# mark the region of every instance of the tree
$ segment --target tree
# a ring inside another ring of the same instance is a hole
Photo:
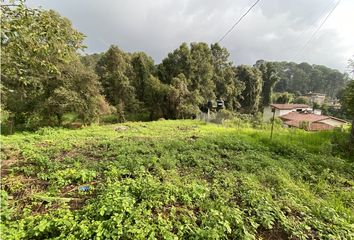
[[[241,110],[246,113],[250,113],[255,114],[258,110],[262,85],[262,77],[261,79],[262,74],[257,68],[244,65],[241,65],[237,67],[237,78],[245,84],[245,88],[242,93],[240,99],[241,106]]]
[[[262,75],[262,87],[261,96],[262,106],[269,106],[271,103],[271,97],[274,84],[279,80],[279,78],[276,71],[273,63],[269,62],[261,62],[257,61],[256,66],[261,71]]]
[[[213,81],[213,71],[212,58],[211,51],[206,43],[199,42],[201,43],[192,43],[190,52],[191,56],[190,63],[190,71],[191,89],[192,91],[199,92],[201,96],[204,103],[210,100],[215,99],[215,85]]]
[[[93,70],[95,70],[98,62],[103,55],[103,53],[92,53],[94,54],[89,54],[81,56],[80,57],[81,62],[87,67]]]
[[[213,81],[213,67],[211,50],[207,44],[202,42],[198,43],[191,43],[189,48],[185,42],[179,48],[168,54],[168,57],[164,59],[158,67],[158,76],[161,80],[162,83],[171,84],[172,80],[180,74],[182,73],[187,79],[191,79],[187,89],[197,95],[196,99],[199,99],[198,105],[201,105],[211,99],[215,99],[215,84]]]
[[[354,80],[351,80],[345,89],[343,93],[342,102],[342,104],[346,110],[346,113],[350,116],[352,117],[352,124],[351,128],[350,141],[353,146],[354,146]],[[348,66],[349,70],[353,75],[354,73],[354,59],[350,59],[349,62]]]
[[[327,97],[334,98],[339,90],[343,88],[349,80],[348,74],[344,73],[341,73],[337,70],[333,69],[320,65],[311,65],[307,63],[302,63],[298,64],[291,62],[273,62],[275,68],[277,72],[280,79],[274,86],[274,91],[279,92],[285,92],[283,91],[293,92],[293,93],[298,91],[303,94],[310,92],[316,92],[323,93],[327,95]]]
[[[294,96],[294,95],[287,92],[283,92],[281,93],[274,93],[272,97],[274,103],[283,104],[287,104],[292,101],[292,100]]]
[[[292,101],[292,103],[299,104],[308,104],[310,103],[308,98],[303,96],[300,96],[296,98]]]
[[[150,113],[150,120],[158,119],[167,115],[168,103],[168,98],[170,89],[169,85],[163,83],[157,78],[151,75],[150,75],[147,82],[146,83],[146,87],[145,102]]]
[[[4,103],[4,108],[12,113],[16,124],[25,123],[33,114],[39,110],[42,105],[43,94],[46,93],[47,82],[60,76],[60,66],[67,64],[73,61],[77,58],[77,50],[83,49],[82,43],[84,36],[73,28],[70,21],[51,10],[34,9],[28,8],[21,0],[12,6],[1,5],[2,15],[1,48],[2,55],[1,64],[1,84],[6,99]]]
[[[198,109],[197,105],[198,99],[196,99],[196,94],[188,90],[189,80],[185,78],[184,74],[179,74],[178,77],[173,78],[170,88],[169,94],[170,114],[172,118],[189,118],[197,113]]]
[[[227,108],[231,110],[237,109],[239,106],[238,98],[244,88],[244,83],[238,80],[236,76],[236,68],[234,67],[232,62],[228,59],[230,54],[228,52],[226,48],[222,48],[217,43],[211,45],[212,60],[213,66],[213,81],[215,85],[215,93],[217,97],[223,99]]]
[[[133,75],[132,85],[135,87],[136,91],[137,99],[141,102],[143,102],[145,97],[146,87],[146,83],[151,75],[155,73],[155,68],[153,59],[142,52],[138,52],[140,53],[134,53],[132,56],[132,61],[131,59],[133,69],[134,77]]]
[[[117,118],[119,122],[123,122],[126,120],[125,115],[126,110],[131,111],[135,109],[137,103],[136,99],[135,90],[129,78],[133,73],[131,63],[130,56],[122,51],[116,46],[111,46],[105,54],[101,58],[97,64],[96,70],[100,78],[101,83],[103,88],[103,92],[109,103],[117,108]]]
[[[86,67],[78,60],[77,60],[59,67],[61,74],[45,81],[44,87],[45,91],[41,98],[41,104],[37,111],[43,115],[49,117],[55,116],[57,118],[58,126],[62,124],[63,115],[67,113],[76,113],[83,122],[84,123],[90,123],[96,119],[99,113],[100,102],[99,98],[101,98],[100,91],[100,85],[98,81],[98,76],[91,70]]]
[[[189,79],[191,70],[191,56],[190,49],[187,44],[188,43],[182,43],[179,48],[168,54],[166,58],[162,60],[162,62],[158,67],[158,77],[161,81],[162,82],[166,84],[170,84],[173,78],[178,76],[178,75],[182,73],[186,76],[185,77]]]
[[[344,91],[343,96],[341,100],[342,108],[346,110],[347,115],[351,117],[352,121],[351,131],[350,138],[350,142],[354,147],[354,80],[352,80],[346,87]]]

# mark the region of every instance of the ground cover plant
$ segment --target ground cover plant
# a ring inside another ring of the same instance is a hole
[[[243,124],[227,123],[223,125],[207,124],[194,120],[165,121],[124,123],[119,125],[91,126],[76,130],[44,128],[34,133],[20,133],[2,137],[1,155],[2,177],[1,202],[1,225],[2,239],[296,239],[354,239],[354,162],[334,154],[336,146],[331,142],[334,132],[311,133],[300,130],[276,128],[273,140],[269,140],[269,127],[251,128]]]

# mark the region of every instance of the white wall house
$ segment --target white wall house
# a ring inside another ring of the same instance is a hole
[[[345,124],[347,123],[343,120],[337,118],[331,117],[332,118],[328,118],[320,121],[319,122],[335,127],[340,127],[344,125]]]
[[[275,113],[274,117],[279,117],[287,114],[291,112],[295,112],[312,111],[312,108],[305,104],[272,104],[269,106],[264,107],[263,114],[263,121],[266,122],[270,121],[272,119],[273,115],[272,109],[274,109]]]

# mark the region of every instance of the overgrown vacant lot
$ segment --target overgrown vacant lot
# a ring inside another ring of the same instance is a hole
[[[265,239],[354,239],[354,162],[331,155],[330,141],[333,133],[314,133],[277,129],[273,141],[269,141],[269,130],[220,126],[212,124],[206,125],[197,121],[159,121],[147,123],[127,123],[122,125],[96,126],[77,130],[43,129],[35,133],[24,133],[2,138],[2,239],[118,239]]]

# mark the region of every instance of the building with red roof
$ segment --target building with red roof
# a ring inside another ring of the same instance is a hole
[[[304,112],[292,112],[285,115],[281,116],[280,117],[280,118],[286,126],[304,129],[310,131],[317,131],[330,130],[336,127],[340,127],[348,123],[344,120],[330,116],[320,115]]]
[[[271,104],[270,106],[264,107],[263,114],[263,121],[267,122],[271,120],[274,114],[274,117],[280,117],[287,114],[291,112],[295,112],[312,111],[312,108],[305,104]]]
[[[273,117],[278,117],[283,121],[284,125],[288,127],[292,127],[304,129],[309,131],[313,131],[330,130],[336,127],[340,127],[348,123],[344,120],[329,116],[321,115],[321,112],[313,111],[314,110],[305,104],[272,104],[269,106],[264,108],[263,115],[263,120],[268,121]]]

